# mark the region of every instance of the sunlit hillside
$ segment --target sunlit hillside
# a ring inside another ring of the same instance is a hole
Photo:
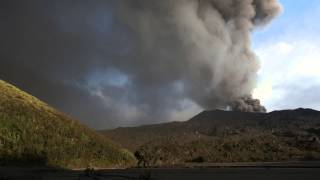
[[[5,82],[0,79],[0,165],[19,165],[28,166],[32,165],[39,166],[44,166],[70,168],[77,168],[90,166],[99,167],[123,167],[133,165],[135,160],[131,154],[115,145],[110,141],[75,120],[56,110],[32,96]]]

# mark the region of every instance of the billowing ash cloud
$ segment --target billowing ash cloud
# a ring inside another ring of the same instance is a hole
[[[232,107],[234,111],[251,112],[266,112],[266,108],[265,107],[260,105],[260,100],[256,99],[252,99],[252,97],[250,96],[245,96],[241,98],[240,98],[233,102],[232,103],[230,106]]]
[[[133,31],[136,38],[129,54],[132,58],[129,69],[138,82],[144,85],[152,81],[161,86],[165,86],[174,82],[181,82],[184,95],[204,108],[216,108],[236,104],[235,110],[243,110],[260,111],[263,107],[257,108],[260,104],[250,103],[251,92],[255,85],[257,72],[259,64],[255,55],[250,48],[250,33],[257,26],[266,24],[280,11],[280,7],[276,0],[192,0],[174,1],[170,0],[158,1],[143,0],[135,1],[125,1],[120,2],[120,14],[123,20],[128,23],[128,28]],[[239,103],[234,103],[240,99],[247,99]]]
[[[89,1],[79,0],[76,4],[69,1],[58,0],[52,1],[31,0],[27,1],[5,0],[0,3],[0,20],[4,26],[0,30],[1,41],[0,46],[0,78],[14,83],[58,108],[81,119],[92,127],[101,128],[108,128],[120,125],[132,125],[172,120],[176,117],[183,118],[190,109],[211,109],[232,106],[234,110],[254,111],[265,112],[259,101],[250,99],[255,83],[259,64],[255,55],[250,48],[250,33],[255,27],[267,24],[278,14],[281,8],[276,0],[136,0],[116,0],[112,1],[96,0]]]

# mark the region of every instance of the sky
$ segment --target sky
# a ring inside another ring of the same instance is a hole
[[[0,30],[0,78],[13,84],[67,114],[96,129],[108,129],[120,126],[130,126],[171,121],[186,120],[205,109],[219,108],[223,106],[210,105],[235,95],[233,91],[247,92],[252,90],[251,82],[255,82],[256,66],[255,61],[246,61],[251,58],[239,58],[242,52],[247,52],[247,37],[249,29],[243,34],[232,36],[225,38],[223,32],[233,26],[219,26],[219,21],[228,21],[234,10],[225,9],[225,17],[210,11],[208,21],[200,21],[189,8],[193,6],[178,3],[191,1],[170,1],[182,12],[178,22],[167,13],[162,13],[155,4],[169,1],[156,1],[140,0],[137,7],[134,1],[123,1],[135,8],[145,7],[128,15],[123,23],[125,13],[120,15],[115,5],[119,0],[110,1],[100,0],[91,1],[79,0],[75,4],[71,1],[57,0],[53,1],[33,0],[1,0],[0,5],[0,20],[2,24]],[[254,97],[260,99],[269,111],[302,107],[320,109],[320,26],[318,22],[320,18],[320,2],[316,0],[280,0],[283,6],[283,12],[268,25],[259,27],[252,32],[252,49],[259,59],[261,68],[258,73],[258,81],[253,93]],[[228,43],[238,40],[243,43],[234,43],[235,47],[240,44],[240,48],[235,48]],[[142,33],[133,32],[141,24]],[[244,15],[252,15],[245,9],[241,9]],[[266,12],[258,14],[259,18],[263,18]],[[246,62],[230,66],[233,59],[235,63]],[[231,48],[235,54],[227,53]],[[222,4],[227,1],[214,1]],[[159,11],[147,11],[151,8]],[[202,33],[208,29],[211,33]],[[166,19],[173,23],[166,24]],[[231,102],[220,102],[224,105]]]
[[[261,68],[258,74],[259,78],[257,87],[254,91],[254,97],[259,98],[269,111],[284,109],[290,109],[302,107],[320,110],[320,22],[320,4],[318,0],[312,0],[308,1],[302,0],[280,0],[283,7],[283,12],[278,18],[274,20],[272,24],[262,29],[256,30],[253,35],[253,49],[258,56],[261,62]]]

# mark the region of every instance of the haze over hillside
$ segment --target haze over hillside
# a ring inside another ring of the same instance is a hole
[[[77,121],[54,109],[32,96],[5,82],[0,79],[0,166],[17,165],[27,166],[34,165],[40,166],[63,167],[73,168],[78,167],[84,168],[88,166],[103,167],[123,167],[133,165],[135,160],[133,156],[127,151],[121,148],[94,131],[81,124]]]
[[[176,122],[128,128],[120,128],[106,131],[102,131],[103,134],[127,148],[133,152],[138,151],[149,164],[159,166],[164,165],[181,164],[189,162],[247,162],[280,161],[313,160],[320,160],[320,112],[310,109],[298,109],[294,110],[289,110],[277,111],[269,113],[259,113],[239,112],[215,110],[213,111],[205,111],[185,122]]]

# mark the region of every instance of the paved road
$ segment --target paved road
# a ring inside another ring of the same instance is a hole
[[[97,180],[139,180],[196,180],[235,180],[233,179],[257,180],[313,180],[311,179],[320,180],[320,168],[263,168],[244,168],[238,167],[236,168],[203,168],[189,169],[185,168],[167,169],[138,169],[116,170],[103,170],[86,173],[82,171],[52,170],[53,169],[30,169],[8,168],[0,168],[0,180],[21,180],[19,179],[28,180],[36,180],[40,179],[51,180],[59,179],[66,180],[88,180],[92,179]]]

